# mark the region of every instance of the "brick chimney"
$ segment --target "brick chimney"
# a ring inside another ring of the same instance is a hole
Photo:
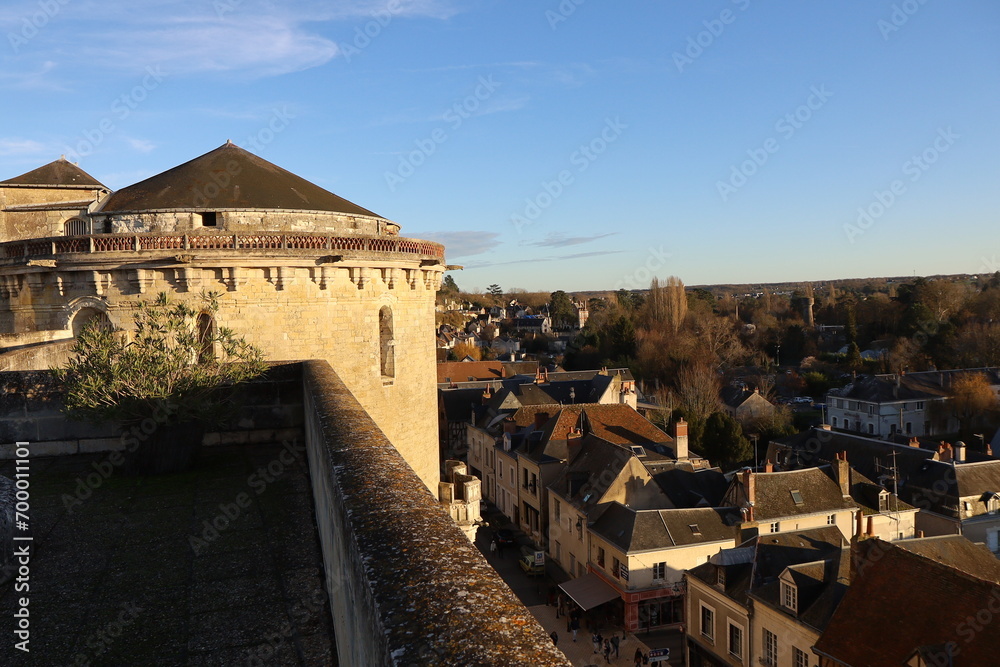
[[[569,461],[572,461],[580,450],[584,433],[579,429],[574,429],[567,433],[566,443],[567,445],[567,457]]]
[[[850,477],[850,466],[847,460],[847,451],[838,452],[834,464],[834,470],[835,478],[841,490],[842,496],[850,496],[850,488],[851,484]]]
[[[919,448],[920,446],[920,442],[918,438],[914,436],[910,438],[908,443],[910,447],[915,447]]]
[[[685,420],[681,419],[674,424],[675,453],[675,457],[679,460],[687,459],[689,457],[688,438],[688,425]]]
[[[854,537],[860,539],[863,534],[863,512],[860,508],[856,512],[856,526],[854,534]]]
[[[950,462],[952,459],[952,448],[951,444],[941,441],[938,448],[938,457],[941,462]]]
[[[492,391],[490,387],[486,387],[482,396],[482,405],[487,405],[492,398]]]
[[[765,467],[765,471],[766,473],[770,473],[774,472],[774,466],[772,462],[768,459],[766,462]]]
[[[866,534],[868,538],[872,538],[875,536],[874,527],[874,516],[867,516],[867,527]]]

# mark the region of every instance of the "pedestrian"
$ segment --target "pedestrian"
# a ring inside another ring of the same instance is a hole
[[[573,642],[577,642],[577,635],[580,627],[579,616],[572,616],[570,622],[570,628],[572,632]]]
[[[640,667],[643,661],[643,654],[640,648],[637,648],[634,655],[634,663],[635,667]]]
[[[495,538],[491,541],[490,548],[491,554],[495,556],[497,553],[498,548],[496,539]]]
[[[593,654],[598,654],[601,648],[602,638],[599,633],[595,631],[592,635]]]
[[[560,618],[563,607],[564,602],[562,593],[558,593],[556,600],[556,619]]]
[[[603,643],[603,653],[607,664],[610,664],[610,659],[611,647],[610,640],[605,639]]]
[[[620,640],[617,634],[614,634],[611,639],[611,645],[615,658],[617,659],[619,658]]]
[[[558,635],[557,633],[554,629],[550,635],[550,637],[555,645],[559,644],[558,643]]]

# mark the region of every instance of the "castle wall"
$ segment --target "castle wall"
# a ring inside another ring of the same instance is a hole
[[[228,327],[262,349],[268,360],[326,359],[390,440],[434,493],[440,477],[437,442],[434,323],[434,300],[443,267],[414,268],[415,262],[369,260],[348,265],[318,266],[307,258],[258,259],[263,266],[178,265],[171,256],[160,261],[176,264],[168,268],[55,271],[48,267],[24,269],[25,274],[0,276],[0,326],[5,333],[39,330],[71,330],[73,314],[85,309],[103,311],[114,325],[129,329],[136,304],[161,292],[196,303],[202,290],[220,293],[216,325]],[[387,306],[392,314],[392,333],[389,354],[393,356],[394,377],[382,377],[381,366],[384,344],[379,332],[379,310]]]
[[[398,225],[379,218],[338,213],[310,211],[252,210],[222,210],[216,212],[216,225],[209,229],[244,233],[251,232],[309,232],[347,234],[381,235],[394,232]],[[198,212],[186,211],[162,211],[95,215],[95,228],[101,231],[107,229],[106,224],[110,224],[109,233],[134,233],[153,232],[157,233],[190,232],[206,229]]]
[[[87,215],[87,205],[63,210],[10,211],[5,209],[13,207],[47,204],[58,206],[60,202],[96,201],[100,191],[76,188],[13,187],[0,185],[0,242],[63,235],[63,223],[70,218]]]

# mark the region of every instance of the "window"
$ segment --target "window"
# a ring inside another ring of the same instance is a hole
[[[924,410],[924,402],[919,400],[916,404],[916,410]]]
[[[583,524],[584,522],[582,517],[580,517],[577,522],[576,526],[577,528],[578,540],[582,542],[583,538]]]
[[[826,524],[829,525],[836,525],[836,514],[832,514],[827,517]]]
[[[577,566],[577,576],[580,577],[584,576],[586,573],[583,563],[578,563]]]
[[[572,574],[576,569],[576,559],[575,554],[571,553],[570,556],[570,560],[569,573]]]
[[[838,419],[835,415],[833,418],[832,416],[832,425],[835,429],[838,425]]]
[[[382,378],[390,378],[394,377],[394,348],[392,315],[391,311],[387,306],[383,306],[379,311],[379,330],[380,352],[380,366]]]
[[[640,457],[645,456],[645,452],[642,446],[632,445],[631,450],[635,455]]]
[[[691,524],[690,523],[689,528],[694,536],[700,536],[701,534],[700,528],[699,528],[698,524]]]
[[[561,562],[561,544],[557,541],[556,540],[554,544],[555,548],[555,558],[556,560]]]
[[[206,212],[202,213],[196,214],[200,222],[201,226],[206,227],[217,227],[217,213],[213,212]]]
[[[809,657],[807,653],[796,647],[793,647],[793,663],[794,667],[809,667]]]
[[[605,564],[605,550],[601,547],[597,547],[597,562],[599,566],[603,568]]]
[[[771,666],[776,666],[778,653],[778,640],[776,635],[765,628],[763,631],[763,664]]]
[[[613,564],[612,573],[615,578],[620,578],[621,564],[617,557],[613,557]]]
[[[868,426],[868,434],[874,434],[874,426],[872,423],[868,423],[867,428]]]
[[[856,420],[856,427],[855,431],[862,432],[863,428],[862,423],[859,419],[857,422]]]
[[[908,436],[912,433],[912,423],[910,422],[906,422],[905,425],[905,431]]]
[[[780,522],[774,522],[770,524],[770,531],[771,533],[775,533],[779,532],[780,528]]]
[[[729,623],[728,630],[728,650],[731,655],[738,659],[742,659],[743,651],[743,631],[742,627]]]
[[[665,579],[665,562],[660,562],[658,563],[654,563],[652,570],[653,570],[653,580],[661,580]]]
[[[561,518],[561,513],[560,504],[558,499],[554,498],[553,501],[554,505],[554,509],[553,513],[554,519],[557,523]]]
[[[879,512],[885,512],[889,511],[888,493],[879,493]]]
[[[869,404],[868,407],[868,415],[870,416],[874,416],[875,412],[875,407],[873,404]]]
[[[797,612],[797,588],[795,585],[785,582],[781,582],[781,589],[782,605],[793,612]]]
[[[72,218],[64,223],[64,236],[70,236],[85,235],[91,233],[91,226],[89,221],[76,217],[78,218]]]
[[[844,403],[843,399],[838,399],[836,400],[837,408],[839,409],[843,409],[844,407]]]
[[[714,611],[712,608],[702,605],[701,608],[701,625],[700,629],[702,636],[714,642]]]
[[[528,487],[528,472],[526,468],[522,468],[522,484],[523,488],[527,489]]]

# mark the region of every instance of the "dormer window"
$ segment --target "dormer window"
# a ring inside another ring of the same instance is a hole
[[[887,512],[889,509],[889,496],[888,492],[883,490],[879,494],[879,512]]]
[[[782,606],[793,613],[797,613],[797,587],[793,584],[782,581],[781,584],[781,594]]]
[[[996,493],[990,493],[986,504],[987,510],[990,514],[994,514],[1000,511],[1000,496]]]

